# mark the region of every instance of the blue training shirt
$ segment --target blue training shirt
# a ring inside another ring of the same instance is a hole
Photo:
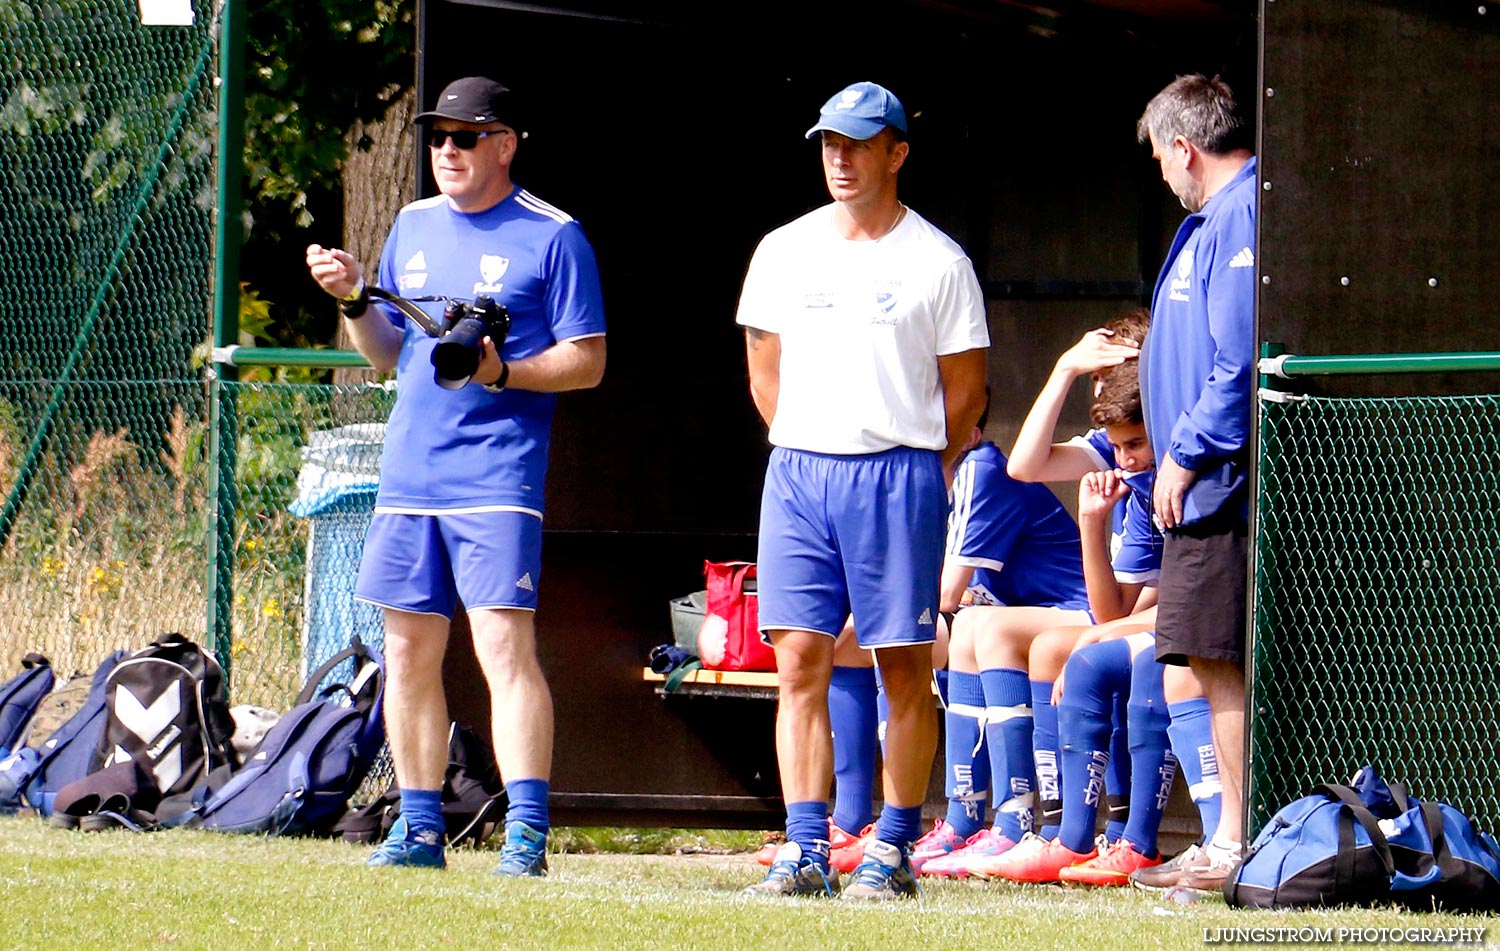
[[[1189,215],[1180,226],[1154,291],[1151,324],[1140,359],[1140,378],[1146,425],[1159,467],[1167,455],[1198,474],[1184,500],[1184,526],[1220,513],[1243,521],[1248,512],[1248,451],[1255,358],[1254,329],[1257,163],[1253,156],[1199,212]]]
[[[975,604],[1050,607],[1085,611],[1089,607],[1081,560],[1081,544],[1077,525],[1053,493],[1042,484],[1018,482],[1006,473],[1006,456],[992,443],[986,441],[967,453],[955,473],[945,561],[975,567],[969,589]]]
[[[483,212],[468,215],[455,209],[443,195],[404,206],[388,234],[380,265],[380,285],[408,298],[439,295],[467,300],[486,293],[509,310],[510,330],[500,352],[506,361],[538,355],[558,342],[605,334],[602,298],[595,256],[579,225],[569,216],[516,186],[505,200]],[[376,305],[404,334],[397,366],[397,400],[386,429],[377,510],[386,512],[521,511],[541,516],[551,422],[557,395],[509,389],[495,395],[472,383],[452,391],[435,383],[430,355],[437,342],[391,306]],[[420,303],[435,322],[442,322],[443,301]]]

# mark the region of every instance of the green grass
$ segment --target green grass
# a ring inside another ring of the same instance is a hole
[[[559,851],[575,853],[666,854],[717,854],[753,851],[761,846],[770,833],[753,831],[594,827],[565,827],[553,830],[551,846]]]
[[[954,883],[933,883],[921,900],[874,907],[817,900],[753,901],[736,894],[761,873],[748,855],[559,854],[552,857],[553,875],[543,880],[503,880],[490,875],[494,852],[457,851],[447,872],[364,868],[366,848],[325,841],[263,839],[179,830],[141,835],[124,832],[84,833],[53,829],[33,819],[0,820],[0,895],[8,912],[3,947],[62,949],[176,948],[233,951],[467,948],[484,949],[597,949],[706,948],[849,949],[1056,948],[1076,949],[1202,948],[1205,927],[1448,927],[1485,925],[1485,919],[1372,910],[1288,914],[1235,912],[1216,902],[1166,908],[1147,893]]]

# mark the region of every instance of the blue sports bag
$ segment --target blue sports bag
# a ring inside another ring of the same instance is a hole
[[[1486,911],[1500,910],[1500,848],[1489,834],[1476,830],[1470,817],[1444,802],[1424,802],[1409,795],[1402,784],[1385,782],[1372,766],[1365,766],[1347,786],[1324,784],[1280,810],[1256,837],[1244,861],[1225,885],[1225,899],[1232,906],[1270,908],[1397,903],[1419,910]]]

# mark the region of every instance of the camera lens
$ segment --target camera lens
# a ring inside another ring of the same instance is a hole
[[[466,385],[478,366],[482,352],[482,340],[486,333],[485,322],[473,317],[464,317],[438,343],[431,354],[437,383],[445,389],[457,389]]]

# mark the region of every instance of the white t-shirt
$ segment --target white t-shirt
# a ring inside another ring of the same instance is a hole
[[[740,299],[736,323],[780,335],[780,391],[769,438],[775,446],[833,454],[866,454],[900,446],[938,450],[946,447],[946,420],[937,357],[989,346],[983,295],[969,259],[953,240],[909,208],[895,229],[876,241],[846,240],[834,228],[835,205],[829,203],[764,236],[752,258]]]

